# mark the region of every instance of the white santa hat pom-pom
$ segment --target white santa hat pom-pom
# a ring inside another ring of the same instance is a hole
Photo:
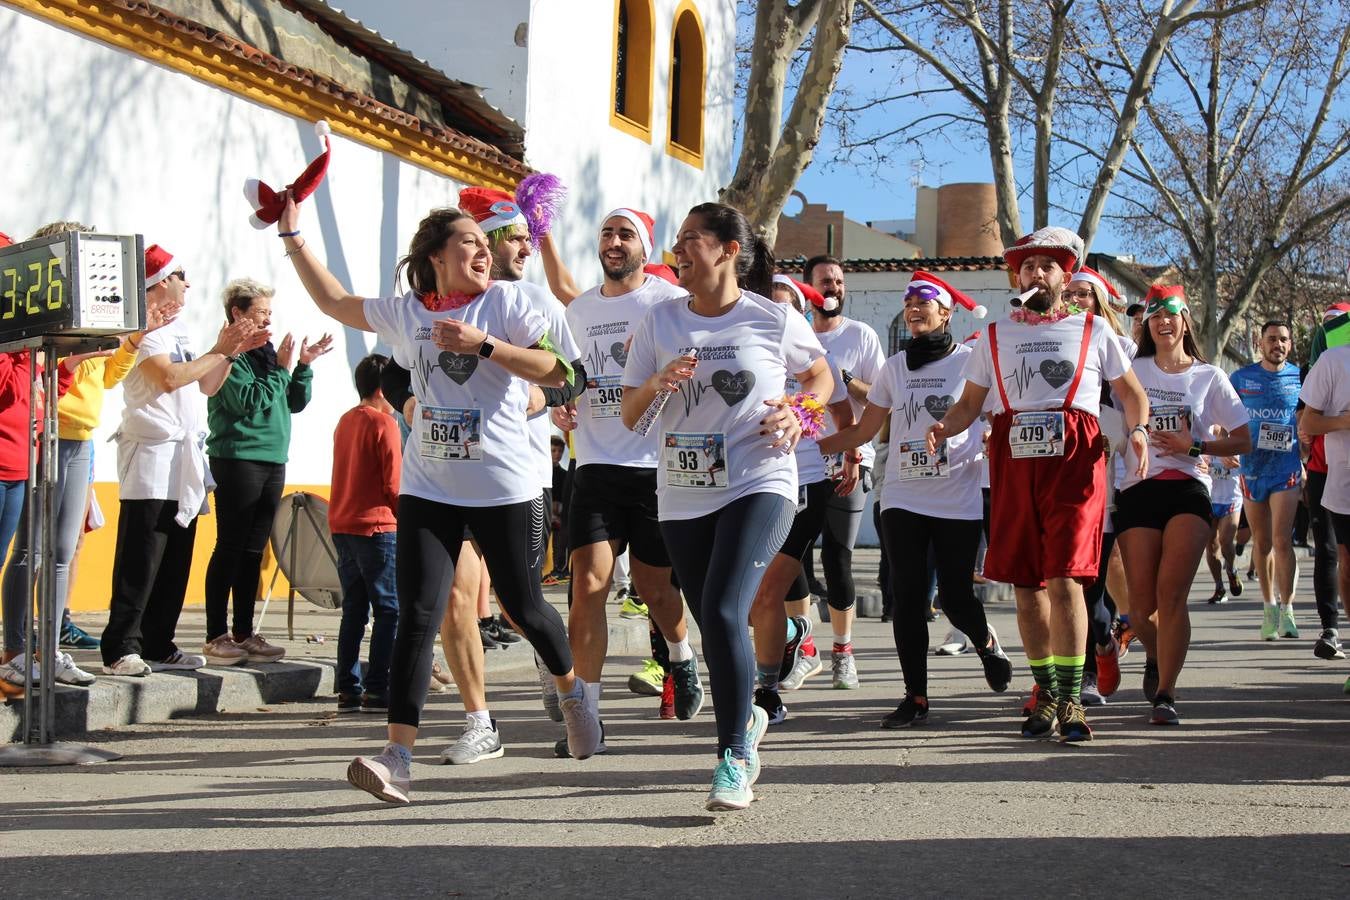
[[[315,133],[321,138],[329,136],[332,132],[329,123],[325,120],[320,120],[314,124]]]
[[[988,313],[988,308],[982,305],[978,305],[971,311],[975,318],[982,319],[986,317]]]
[[[839,304],[836,298],[832,297],[826,297],[822,306],[822,309],[827,312],[831,312],[839,308]]]

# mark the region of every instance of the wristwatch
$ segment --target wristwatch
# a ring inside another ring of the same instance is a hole
[[[1205,450],[1205,442],[1196,439],[1188,450],[1188,455],[1193,458],[1197,458],[1204,454]]]
[[[485,338],[480,345],[477,352],[478,356],[484,359],[489,359],[494,352],[495,346],[489,338]]]
[[[842,380],[845,386],[849,385],[854,378],[854,376],[847,370],[841,370],[841,374]]]

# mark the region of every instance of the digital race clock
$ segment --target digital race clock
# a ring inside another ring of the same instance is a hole
[[[107,337],[141,329],[145,319],[143,238],[139,235],[111,235],[68,232],[22,242],[0,249],[0,348],[13,349],[38,343],[45,336],[76,339]]]

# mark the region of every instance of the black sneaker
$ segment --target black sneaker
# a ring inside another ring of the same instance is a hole
[[[572,759],[566,735],[555,743],[554,749],[555,757],[562,759]],[[607,753],[607,747],[604,737],[604,725],[601,721],[601,740],[593,755],[603,754]]]
[[[1224,604],[1229,602],[1229,596],[1226,590],[1219,586],[1207,601],[1208,604],[1213,605]]]
[[[499,620],[492,616],[480,621],[480,630],[502,646],[516,643],[522,640],[521,636],[508,628],[504,628]]]
[[[1159,674],[1157,660],[1150,658],[1146,658],[1142,683],[1143,692],[1147,700],[1151,703],[1155,701],[1159,683]]]
[[[786,642],[779,674],[779,681],[786,680],[797,664],[801,653],[802,644],[812,634],[812,623],[808,616],[792,616],[789,620],[797,625],[797,634],[793,639]]]
[[[766,711],[770,725],[779,724],[786,720],[787,708],[782,702],[778,690],[760,687],[756,689],[753,703]]]
[[[480,637],[482,642],[482,646],[484,650],[495,650],[504,649],[504,644],[498,641],[481,622],[479,626]]]
[[[1064,699],[1059,702],[1057,712],[1061,743],[1071,743],[1088,742],[1092,740],[1092,731],[1086,720],[1085,710],[1081,702],[1070,699]]]
[[[1012,667],[1010,661],[1001,647],[993,626],[987,626],[990,640],[987,646],[977,650],[984,672],[987,683],[993,691],[1001,693],[1005,691],[1009,685],[1012,673]]]
[[[503,632],[520,636],[520,633],[510,622],[504,615],[499,613],[495,617],[498,628]],[[561,574],[566,577],[566,572]]]
[[[1150,717],[1150,724],[1162,726],[1179,725],[1179,717],[1176,711],[1174,699],[1165,694],[1157,693],[1153,703],[1153,707]]]
[[[388,710],[388,702],[387,695],[379,694],[373,694],[368,692],[361,695],[360,706],[361,713],[380,714],[387,714]]]
[[[681,720],[687,720],[698,714],[704,702],[704,690],[701,685],[696,658],[692,657],[688,660],[671,663],[670,672],[674,687],[674,706],[677,718]]]
[[[1313,652],[1317,658],[1325,660],[1339,660],[1347,658],[1340,643],[1336,629],[1329,628],[1322,631],[1320,636],[1314,645]]]
[[[1022,736],[1029,738],[1044,738],[1052,736],[1056,719],[1056,698],[1047,691],[1037,691],[1035,697],[1035,704],[1023,723],[1021,729]]]
[[[907,693],[896,709],[882,719],[880,724],[882,729],[895,729],[925,724],[930,710],[927,701],[920,701]]]
[[[352,713],[361,711],[361,695],[357,694],[343,693],[339,693],[337,699],[337,713]]]

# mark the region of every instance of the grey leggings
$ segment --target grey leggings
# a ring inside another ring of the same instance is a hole
[[[871,483],[870,468],[863,465],[860,469],[858,485],[851,494],[841,497],[831,493],[827,504],[820,557],[827,590],[827,602],[832,609],[844,611],[852,609],[856,601],[856,590],[853,576],[852,555],[859,531]]]
[[[718,737],[718,758],[728,749],[736,759],[745,759],[745,741],[755,675],[755,660],[747,625],[750,608],[767,565],[781,547],[792,524],[794,504],[778,494],[758,493],[737,498],[715,512],[694,519],[661,521],[660,526],[675,573],[702,634],[704,657],[709,673]]]

